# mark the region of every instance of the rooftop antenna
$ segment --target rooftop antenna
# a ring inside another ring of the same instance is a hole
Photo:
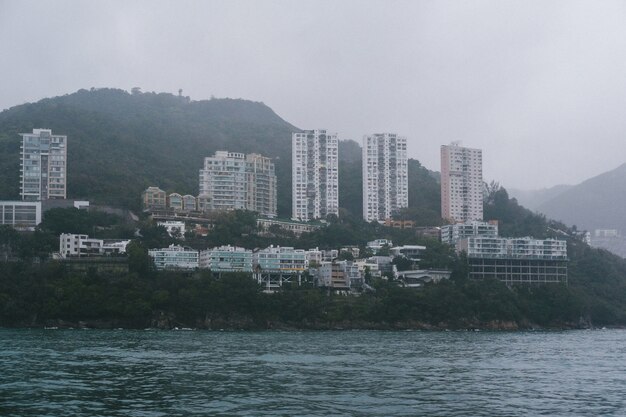
[[[458,140],[456,141],[452,141],[451,144],[453,146],[460,146],[462,143],[462,141]]]

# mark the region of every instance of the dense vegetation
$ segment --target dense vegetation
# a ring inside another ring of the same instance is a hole
[[[129,248],[129,274],[103,274],[94,270],[81,273],[67,269],[57,262],[32,262],[34,256],[44,258],[57,244],[56,231],[61,227],[70,227],[68,231],[93,230],[100,236],[127,236],[132,230],[117,217],[96,213],[88,213],[73,209],[53,212],[35,234],[18,234],[8,228],[0,228],[0,246],[9,262],[0,262],[0,325],[81,325],[111,327],[132,327],[267,328],[339,328],[354,327],[377,328],[523,328],[538,326],[567,327],[626,324],[626,261],[605,251],[590,248],[578,239],[574,231],[525,209],[507,197],[506,190],[497,188],[490,194],[485,207],[489,216],[499,218],[502,232],[511,236],[525,235],[528,229],[545,237],[568,234],[570,263],[569,284],[508,288],[500,282],[467,280],[464,258],[457,256],[449,246],[433,241],[417,239],[411,231],[386,228],[376,224],[369,224],[347,214],[331,221],[328,227],[298,239],[289,233],[276,231],[274,236],[261,236],[250,213],[236,212],[224,214],[215,230],[205,237],[188,238],[185,243],[200,248],[228,243],[251,247],[262,247],[270,243],[306,248],[315,246],[334,248],[349,244],[361,245],[376,237],[387,237],[398,243],[420,243],[428,246],[421,267],[450,268],[453,272],[452,280],[435,285],[428,285],[418,290],[403,288],[394,280],[369,279],[368,284],[375,289],[356,296],[333,295],[311,286],[287,287],[279,294],[267,295],[249,276],[235,274],[213,277],[209,272],[183,273],[154,271],[146,248],[166,245],[174,241],[163,229],[146,222],[139,224],[139,235]]]
[[[428,286],[420,291],[401,288],[392,283],[381,281],[373,283],[376,290],[357,297],[330,295],[309,286],[286,288],[283,292],[271,295],[262,293],[258,285],[247,276],[234,274],[217,279],[206,273],[187,276],[171,272],[151,273],[147,277],[136,274],[114,278],[95,275],[83,276],[69,274],[54,262],[43,267],[27,267],[21,264],[1,264],[0,269],[0,325],[60,325],[60,319],[74,326],[83,321],[92,326],[117,327],[143,327],[260,328],[279,328],[283,327],[312,328],[360,327],[375,328],[427,328],[433,326],[459,328],[492,326],[498,328],[505,326],[556,325],[577,325],[580,315],[579,304],[572,302],[573,295],[564,287],[550,286],[530,290],[522,288],[511,291],[499,282],[450,282]],[[18,281],[5,278],[19,273],[23,278]]]

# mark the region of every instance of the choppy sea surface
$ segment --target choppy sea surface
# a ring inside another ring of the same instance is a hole
[[[626,330],[611,330],[546,332],[394,332],[387,331],[249,332],[90,330],[0,330],[0,416],[7,416],[312,416],[431,416],[626,415]]]

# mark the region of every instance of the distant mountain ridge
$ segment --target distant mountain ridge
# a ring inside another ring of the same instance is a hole
[[[566,190],[538,206],[536,210],[551,218],[562,221],[570,225],[575,225],[580,229],[592,230],[597,229],[617,229],[626,232],[626,163],[614,169],[587,180]]]
[[[535,190],[526,190],[511,188],[507,188],[509,195],[517,200],[519,204],[532,210],[535,210],[544,203],[554,198],[573,187],[572,185],[566,185],[562,184],[551,187]]]

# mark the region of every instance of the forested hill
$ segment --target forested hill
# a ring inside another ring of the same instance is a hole
[[[0,199],[17,199],[19,192],[19,163],[20,133],[29,132],[34,128],[51,128],[53,133],[68,135],[68,198],[86,198],[95,202],[138,209],[141,191],[152,184],[170,192],[198,194],[198,170],[202,167],[203,159],[218,150],[224,150],[248,153],[257,152],[274,159],[278,178],[278,207],[280,216],[289,217],[291,213],[291,132],[300,130],[284,120],[262,103],[238,99],[216,99],[196,101],[166,93],[131,93],[117,89],[93,89],[13,107],[0,113]],[[414,160],[409,161],[409,199],[412,210],[406,215],[426,224],[439,223],[439,187],[434,175]],[[340,142],[340,206],[357,216],[361,215],[362,194],[361,149],[356,141],[344,140]]]
[[[281,195],[290,194],[291,132],[298,129],[282,119],[264,104],[245,100],[221,99],[194,101],[169,94],[142,93],[134,94],[115,89],[88,90],[81,90],[72,94],[14,107],[0,114],[0,199],[17,198],[19,191],[19,161],[20,133],[29,132],[34,128],[50,128],[55,133],[68,135],[68,193],[70,198],[84,198],[116,205],[135,207],[139,204],[139,193],[149,185],[156,185],[170,192],[198,194],[198,173],[204,158],[218,150],[257,152],[276,159]],[[290,199],[281,199],[281,211],[289,211]]]

